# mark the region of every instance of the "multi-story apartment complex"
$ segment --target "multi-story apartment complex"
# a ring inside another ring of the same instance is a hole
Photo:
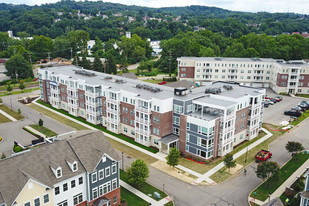
[[[179,79],[184,79],[196,82],[202,84],[206,82],[217,81],[235,81],[247,86],[262,87],[268,88],[269,87],[277,93],[285,92],[294,94],[298,93],[307,94],[309,93],[309,64],[302,60],[285,61],[267,58],[232,58],[210,57],[182,57],[177,59],[178,63],[178,75]]]
[[[234,83],[216,82],[209,86],[194,88],[174,88],[146,83],[137,80],[85,70],[77,67],[68,66],[64,67],[51,67],[38,70],[41,88],[41,98],[56,108],[65,110],[76,116],[81,116],[91,123],[99,124],[116,133],[121,133],[144,145],[157,147],[164,152],[168,152],[170,147],[177,147],[185,154],[195,155],[204,159],[224,155],[232,150],[234,146],[244,141],[256,137],[262,124],[263,108],[262,103],[265,93],[265,89],[253,88],[239,85]]]
[[[107,206],[120,204],[119,161],[119,157],[117,153],[111,146],[107,139],[103,136],[102,132],[93,132],[84,134],[65,140],[58,141],[51,144],[42,145],[23,153],[0,161],[0,205],[3,206],[15,205],[20,206],[38,206],[42,205],[55,206],[71,206],[75,205],[84,206],[100,205]]]

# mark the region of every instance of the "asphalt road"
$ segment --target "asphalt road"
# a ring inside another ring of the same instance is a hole
[[[11,101],[12,103],[12,107],[16,112],[20,107],[21,113],[26,118],[16,122],[12,122],[0,124],[0,136],[4,139],[0,143],[0,153],[4,152],[7,156],[12,153],[12,149],[14,141],[16,141],[24,145],[31,144],[31,141],[37,138],[22,129],[22,127],[31,124],[37,124],[40,118],[44,121],[44,126],[50,129],[59,134],[69,132],[75,130],[70,127],[58,122],[53,119],[46,116],[28,107],[21,103],[17,102],[18,97],[32,95],[40,91],[35,91],[32,93],[22,94],[18,95],[14,95],[2,97],[3,102],[6,106],[11,107]]]

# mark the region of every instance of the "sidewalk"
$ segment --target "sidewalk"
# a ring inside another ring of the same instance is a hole
[[[16,119],[2,110],[0,108],[0,113],[9,119],[14,122],[18,120]]]
[[[233,159],[235,159],[246,153],[247,149],[250,150],[255,147],[259,144],[266,140],[272,136],[272,133],[263,128],[262,129],[266,134],[265,136],[258,140],[242,150],[233,155]],[[212,183],[208,181],[211,180],[209,177],[214,174],[222,168],[224,167],[224,163],[222,162],[216,166],[194,181],[192,184],[198,184],[202,182],[204,180],[210,183]]]
[[[270,199],[271,200],[275,199],[276,197],[280,197],[283,192],[284,194],[284,190],[285,192],[286,187],[291,186],[294,181],[301,175],[302,175],[309,165],[309,159],[304,163],[288,178],[276,191],[271,194]],[[261,205],[263,205],[267,203],[268,201],[268,199],[263,202],[259,200],[255,200],[255,202]],[[249,196],[248,199],[249,203],[253,198]]]
[[[47,136],[42,133],[36,130],[29,126],[24,126],[24,128],[25,128],[40,136],[46,138],[46,137]]]

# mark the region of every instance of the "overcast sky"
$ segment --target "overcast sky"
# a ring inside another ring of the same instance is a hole
[[[185,0],[108,0],[108,2],[118,3],[130,5],[135,5],[151,7],[160,7],[181,6],[196,5],[213,6],[231,10],[240,11],[259,12],[257,11],[278,12],[291,12],[303,14],[309,14],[309,0],[189,0],[191,1]],[[31,5],[57,2],[59,0],[0,0],[1,3],[26,4]]]

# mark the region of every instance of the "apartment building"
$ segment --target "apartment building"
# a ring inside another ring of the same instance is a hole
[[[238,144],[246,140],[252,139],[257,136],[262,123],[263,109],[262,103],[265,93],[265,89],[253,88],[234,83],[216,82],[208,86],[193,88],[175,88],[147,83],[137,80],[86,70],[72,66],[64,67],[51,67],[38,70],[39,74],[42,100],[49,103],[56,108],[65,110],[73,115],[82,117],[92,123],[103,126],[116,133],[125,135],[146,146],[153,146],[164,152],[168,152],[171,147],[179,148],[184,154],[189,153],[203,159],[224,155],[229,152]]]
[[[210,57],[181,57],[177,59],[178,63],[178,76],[180,80],[184,79],[196,82],[199,84],[204,84],[205,82],[220,81],[235,81],[247,86],[271,88],[273,90],[277,93],[285,92],[294,94],[298,93],[305,94],[309,94],[309,64],[302,60],[296,60],[286,61],[277,59],[265,58],[232,58]]]
[[[99,202],[104,206],[119,205],[120,201],[119,166],[119,158],[116,152],[105,138],[101,132],[89,132],[66,140],[57,141],[53,143],[40,146],[17,155],[0,161],[0,205],[3,206],[15,205],[20,206],[38,206],[42,205],[53,206],[70,206],[77,205],[82,206],[91,205],[95,205]],[[103,170],[108,172],[102,173],[96,181],[91,177]],[[95,191],[96,187],[103,188]]]

